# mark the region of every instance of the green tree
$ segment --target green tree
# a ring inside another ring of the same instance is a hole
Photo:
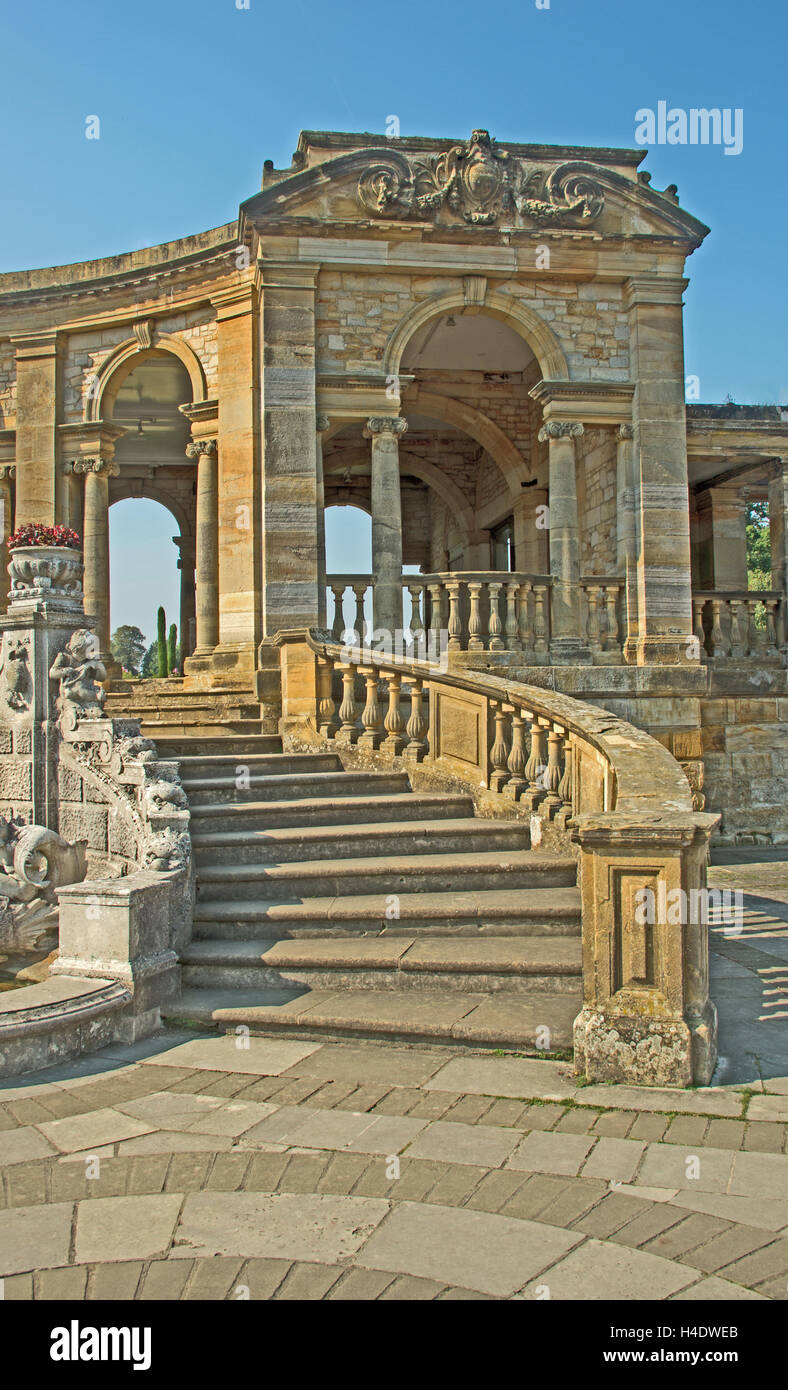
[[[138,627],[131,625],[121,625],[116,630],[111,639],[111,650],[115,659],[122,667],[126,671],[132,675],[138,675],[141,662],[145,654],[146,644],[144,635]]]
[[[169,627],[168,642],[168,672],[171,673],[177,668],[178,664],[177,637],[177,628],[174,623]]]
[[[747,508],[747,522],[746,526],[748,589],[762,590],[771,588],[771,549],[768,507],[767,502],[751,502]]]
[[[158,643],[155,639],[147,649],[141,663],[140,673],[143,678],[155,678],[158,673]]]
[[[164,608],[159,606],[157,618],[158,677],[165,678],[168,674],[168,662],[166,616]]]

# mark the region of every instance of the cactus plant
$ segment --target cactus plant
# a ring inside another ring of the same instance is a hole
[[[168,674],[168,657],[166,623],[166,617],[164,608],[159,606],[157,618],[158,677],[165,678]]]
[[[173,622],[169,629],[167,648],[168,658],[168,673],[171,674],[177,669],[178,665],[177,634],[177,627]]]

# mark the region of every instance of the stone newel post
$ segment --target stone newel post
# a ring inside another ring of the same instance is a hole
[[[562,663],[590,661],[589,653],[581,635],[580,590],[580,555],[576,471],[575,439],[584,434],[582,423],[550,420],[544,423],[539,432],[539,442],[547,441],[549,446],[549,532],[550,566],[552,578],[552,650],[554,659]]]
[[[383,629],[392,634],[402,627],[402,531],[398,440],[407,428],[407,421],[397,417],[371,417],[364,433],[371,442],[372,565],[375,578],[373,600],[373,630]]]

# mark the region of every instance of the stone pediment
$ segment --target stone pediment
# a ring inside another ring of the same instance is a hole
[[[475,130],[466,142],[391,141],[338,153],[332,148],[311,150],[309,167],[298,167],[307,157],[297,152],[293,171],[268,171],[263,191],[241,205],[241,222],[263,233],[282,221],[367,225],[371,229],[393,223],[513,231],[561,229],[678,237],[699,244],[709,229],[681,209],[674,189],[659,193],[649,187],[649,175],[636,172],[641,152],[564,149],[547,147],[500,147],[485,130]]]

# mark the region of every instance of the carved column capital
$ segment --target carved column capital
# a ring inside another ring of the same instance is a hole
[[[538,434],[539,442],[545,442],[552,439],[581,437],[584,433],[584,425],[579,422],[549,420],[543,423]]]
[[[621,441],[631,441],[634,437],[634,426],[630,423],[623,423],[619,426],[618,433],[618,439]]]
[[[196,458],[202,455],[215,455],[217,452],[217,442],[216,438],[210,438],[191,441],[186,448],[186,455],[190,458]]]
[[[407,431],[407,421],[400,417],[369,417],[363,436],[369,438],[381,435],[390,435],[396,439]]]
[[[119,467],[114,460],[96,455],[95,457],[81,457],[72,461],[70,468],[74,475],[93,474],[109,477],[116,477],[119,473]]]
[[[319,434],[325,432],[330,426],[330,418],[325,412],[318,412],[316,415],[316,430]]]
[[[16,466],[9,464],[0,466],[0,480],[7,480],[5,479],[13,480],[16,476]]]

